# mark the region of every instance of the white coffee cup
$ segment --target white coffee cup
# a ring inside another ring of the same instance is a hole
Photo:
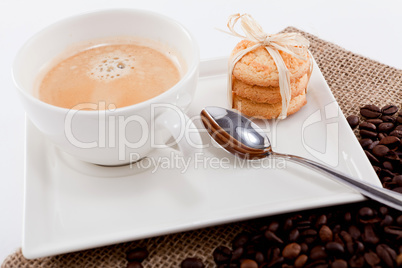
[[[148,11],[127,9],[119,9],[94,12],[68,18],[58,22],[46,28],[35,35],[21,48],[16,57],[13,67],[13,77],[28,117],[38,129],[48,137],[57,147],[78,159],[88,162],[103,165],[119,165],[135,161],[150,154],[154,148],[163,147],[165,142],[171,137],[175,139],[183,153],[191,152],[193,146],[201,144],[201,140],[196,128],[183,112],[187,110],[193,99],[198,79],[199,65],[199,53],[197,43],[189,32],[179,23],[168,17]],[[115,36],[130,36],[149,39],[165,44],[175,50],[186,66],[186,70],[178,83],[165,92],[144,102],[125,107],[108,110],[72,110],[54,106],[41,101],[32,95],[36,80],[42,67],[70,47],[79,42]]]

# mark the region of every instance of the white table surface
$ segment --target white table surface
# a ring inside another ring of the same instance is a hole
[[[0,169],[2,173],[0,181],[0,263],[10,254],[20,247],[22,236],[24,153],[24,112],[15,91],[11,75],[11,66],[17,50],[29,37],[44,27],[64,17],[93,10],[111,8],[138,8],[156,11],[174,18],[184,24],[194,34],[198,41],[202,59],[227,56],[239,40],[218,31],[214,27],[225,29],[228,16],[234,13],[248,13],[257,19],[267,33],[275,33],[288,26],[294,26],[337,44],[349,50],[397,68],[402,69],[402,37],[400,33],[402,25],[402,3],[398,1],[354,1],[350,0],[324,1],[313,1],[221,0],[175,0],[165,1],[149,0],[145,1],[133,0],[69,0],[61,1],[39,0],[0,0],[0,81],[2,96],[0,119],[1,124],[0,133]]]

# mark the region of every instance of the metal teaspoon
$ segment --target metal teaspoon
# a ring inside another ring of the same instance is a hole
[[[270,141],[262,129],[250,120],[239,113],[231,110],[219,107],[206,107],[201,112],[201,119],[210,136],[227,151],[241,158],[250,160],[271,157],[283,158],[309,168],[323,173],[332,179],[350,187],[356,190],[366,197],[377,201],[399,210],[402,211],[402,194],[397,193],[387,189],[375,186],[361,180],[356,179],[346,174],[340,172],[320,163],[301,157],[293,155],[277,153],[272,150]]]

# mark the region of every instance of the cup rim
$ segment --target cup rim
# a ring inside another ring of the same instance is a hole
[[[194,60],[189,65],[185,73],[176,84],[164,92],[152,98],[142,102],[114,109],[113,113],[125,112],[131,110],[143,108],[157,102],[161,99],[175,91],[199,70],[198,69],[200,59],[199,47],[193,35],[183,24],[172,18],[157,12],[142,9],[128,8],[115,8],[113,9],[104,9],[84,12],[63,18],[52,23],[38,31],[25,41],[25,43],[21,46],[17,52],[13,62],[11,75],[14,83],[19,92],[31,101],[38,105],[40,105],[56,112],[61,112],[65,113],[74,109],[69,108],[65,108],[53,105],[40,100],[25,90],[23,86],[17,81],[16,74],[17,63],[20,61],[21,53],[36,39],[41,35],[60,24],[67,23],[76,19],[97,14],[101,15],[102,14],[124,12],[146,14],[169,22],[174,25],[178,26],[189,39],[192,45],[191,49],[194,56]],[[100,110],[73,110],[75,111],[89,115],[97,115]],[[113,112],[107,109],[101,111],[107,113]]]

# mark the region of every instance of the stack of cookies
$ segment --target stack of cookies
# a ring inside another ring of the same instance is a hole
[[[282,110],[282,99],[279,86],[279,74],[274,60],[264,47],[261,46],[243,56],[235,65],[233,70],[232,79],[233,107],[248,116],[268,119],[277,118],[280,114]],[[306,51],[305,60],[298,59],[284,52],[279,51],[290,73],[291,99],[288,108],[287,115],[293,114],[299,110],[307,103],[306,96],[306,91],[310,73],[310,55]],[[237,54],[238,52],[254,45],[254,42],[243,40],[234,48],[232,56]]]

